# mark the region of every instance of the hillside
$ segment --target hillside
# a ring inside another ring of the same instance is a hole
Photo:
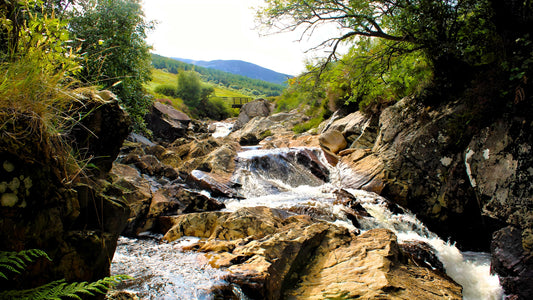
[[[285,88],[285,85],[278,84],[234,74],[214,69],[207,68],[187,63],[170,58],[164,57],[156,54],[152,54],[152,66],[157,69],[164,69],[170,73],[177,74],[179,70],[194,70],[199,73],[203,81],[215,85],[231,89],[243,94],[256,97],[262,97],[279,96]]]
[[[294,76],[273,71],[255,64],[239,60],[224,60],[202,61],[198,61],[180,58],[174,58],[174,59],[187,63],[207,68],[214,69],[255,79],[261,80],[273,83],[285,85],[288,78],[292,78]]]

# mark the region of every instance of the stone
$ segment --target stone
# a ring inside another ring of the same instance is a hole
[[[70,140],[74,143],[73,147],[80,150],[79,157],[89,158],[88,164],[95,167],[89,168],[92,173],[102,176],[106,174],[111,170],[113,161],[117,158],[123,142],[129,134],[131,130],[131,120],[129,116],[120,106],[114,95],[108,91],[101,91],[100,93],[110,100],[106,101],[99,100],[94,97],[90,100],[77,103],[71,109],[77,113],[75,114],[84,117],[75,122],[69,134]]]
[[[304,271],[300,281],[293,290],[287,291],[286,295],[293,299],[322,299],[326,298],[363,299],[375,299],[383,297],[387,299],[433,299],[437,297],[444,299],[462,299],[460,286],[446,277],[425,268],[402,263],[402,256],[393,233],[385,229],[372,229],[358,236],[345,246],[319,251]]]
[[[392,299],[432,299],[436,297],[447,299],[461,299],[461,287],[446,276],[437,271],[413,263],[400,249],[393,233],[385,229],[375,229],[367,231],[360,236],[355,236],[346,229],[327,222],[318,221],[308,216],[289,214],[280,210],[263,207],[240,208],[234,212],[217,212],[195,213],[173,217],[165,222],[171,229],[165,234],[164,240],[171,241],[187,235],[204,238],[194,249],[205,252],[212,266],[228,268],[229,274],[224,278],[229,284],[238,284],[246,296],[255,299],[323,299],[327,298],[340,299],[352,298],[371,299],[381,298]]]
[[[303,123],[307,117],[301,113],[295,112],[291,112],[289,113],[279,113],[271,115],[254,117],[243,126],[238,129],[234,127],[233,132],[228,136],[232,139],[236,140],[242,145],[256,145],[264,140],[265,141],[272,141],[272,139],[277,139],[276,143],[280,143],[287,142],[287,139],[280,139],[279,137],[286,134],[291,140],[294,136],[292,129],[295,125]]]
[[[344,149],[347,147],[347,143],[343,135],[340,131],[336,130],[330,130],[326,132],[321,134],[319,138],[319,142],[321,147],[327,151],[331,152],[335,154]]]
[[[501,284],[504,289],[506,295],[512,299],[530,299],[533,295],[533,287],[531,284],[533,281],[533,257],[530,251],[527,251],[522,245],[522,233],[520,229],[512,226],[507,226],[494,233],[491,248],[491,271],[499,275]]]
[[[443,264],[439,259],[436,254],[436,250],[430,245],[424,242],[420,241],[405,241],[399,245],[400,249],[411,259],[418,265],[438,271],[442,274],[445,274],[445,270]]]
[[[178,138],[186,136],[188,127],[191,120],[185,113],[177,110],[171,106],[155,101],[149,114],[145,117],[147,128],[151,130],[155,139],[166,142],[171,143]]]
[[[235,189],[234,189],[228,184],[220,180],[215,179],[213,174],[207,173],[199,170],[195,170],[186,178],[186,182],[195,188],[209,192],[213,197],[238,198],[242,198]]]
[[[34,248],[45,251],[53,261],[40,260],[12,281],[0,282],[0,290],[32,288],[36,285],[64,278],[68,281],[96,281],[108,275],[118,237],[126,225],[130,211],[117,186],[107,181],[111,167],[125,138],[129,133],[130,120],[126,112],[121,109],[116,100],[105,100],[87,88],[83,93],[71,95],[76,98],[67,106],[70,110],[61,112],[65,127],[71,130],[60,135],[53,133],[37,114],[13,110],[0,109],[0,123],[5,125],[0,140],[0,187],[2,204],[16,204],[7,206],[0,206],[0,235],[2,251],[19,251]],[[72,153],[77,153],[86,159],[87,169],[80,168]],[[16,194],[17,199],[6,199],[6,194]]]
[[[128,236],[136,236],[144,230],[147,216],[152,200],[152,194],[150,182],[142,177],[139,171],[132,167],[131,166],[118,163],[114,163],[111,173],[112,179],[116,186],[120,187],[123,199],[126,201],[130,209],[130,213],[128,217],[126,227],[121,234]]]
[[[249,102],[245,104],[241,107],[239,115],[234,125],[234,130],[237,130],[243,127],[249,121],[255,117],[264,117],[269,116],[272,110],[271,106],[268,100],[262,99],[256,99],[256,100]]]

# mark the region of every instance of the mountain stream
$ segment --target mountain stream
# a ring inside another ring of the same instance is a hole
[[[237,159],[237,165],[232,180],[240,185],[240,192],[246,199],[225,199],[226,210],[234,211],[242,207],[265,206],[292,211],[311,207],[315,210],[322,211],[328,221],[356,230],[344,212],[342,205],[334,205],[335,191],[341,188],[352,194],[371,216],[360,221],[360,231],[375,228],[387,228],[396,233],[399,243],[412,240],[425,242],[434,248],[448,275],[463,287],[463,298],[471,300],[496,300],[502,298],[502,292],[497,276],[490,275],[490,257],[487,253],[461,252],[452,243],[444,241],[430,231],[409,211],[402,209],[390,210],[385,199],[376,194],[350,188],[350,184],[356,177],[349,168],[341,164],[334,167],[327,164],[320,149],[291,148],[270,150],[253,149],[240,152]],[[209,292],[215,286],[223,284],[224,269],[212,269],[202,253],[182,250],[197,238],[183,238],[173,243],[159,243],[160,236],[147,233],[144,237],[136,239],[121,237],[111,267],[112,274],[128,274],[136,278],[122,285],[121,288],[135,293],[143,299],[213,299]],[[308,161],[304,164],[299,163],[302,151],[311,151],[320,160],[320,164]],[[317,169],[313,173],[307,168],[311,163]],[[325,181],[315,174],[327,174]],[[326,170],[320,170],[318,166],[328,166]],[[233,292],[240,293],[236,285]]]

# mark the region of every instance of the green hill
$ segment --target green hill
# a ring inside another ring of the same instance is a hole
[[[240,75],[233,74],[214,69],[211,69],[193,65],[170,58],[164,57],[156,54],[152,54],[152,65],[155,69],[164,70],[172,74],[177,74],[179,70],[194,70],[199,73],[203,81],[212,85],[216,88],[233,91],[241,96],[244,95],[254,97],[264,97],[279,96],[286,86],[250,78]],[[234,95],[220,95],[216,93],[217,96],[222,97],[230,97]]]

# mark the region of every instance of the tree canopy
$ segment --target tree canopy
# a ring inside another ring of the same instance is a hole
[[[475,66],[492,62],[497,56],[498,47],[494,47],[498,35],[492,34],[494,27],[491,22],[492,14],[489,0],[338,0],[323,1],[319,0],[266,0],[267,6],[258,12],[258,16],[262,23],[275,30],[284,31],[303,30],[303,34],[312,34],[318,27],[335,25],[339,30],[339,34],[326,39],[315,47],[329,47],[331,52],[325,63],[336,59],[337,49],[341,43],[356,44],[368,38],[384,39],[383,55],[395,55],[419,51],[432,63],[436,77],[449,80],[460,73],[457,69],[465,65]]]
[[[143,124],[143,118],[152,100],[147,97],[142,84],[150,80],[151,72],[151,62],[150,47],[145,40],[147,31],[152,29],[153,23],[145,22],[140,0],[80,0],[72,14],[69,28],[74,38],[78,41],[82,56],[82,69],[78,77],[84,82],[95,85],[99,85],[114,92],[130,114],[134,117],[137,125]]]

